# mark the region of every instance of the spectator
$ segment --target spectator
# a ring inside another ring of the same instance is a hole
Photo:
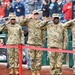
[[[49,14],[49,7],[48,0],[44,0],[43,3],[42,9],[43,13],[43,18],[44,20],[48,20]]]
[[[16,23],[15,15],[14,15],[10,17],[10,20],[9,20],[4,24],[0,27],[0,31],[6,30],[7,33],[8,31],[8,36],[7,45],[13,45],[24,44],[24,40],[23,31],[20,25]],[[9,63],[10,67],[10,71],[11,70],[9,74],[10,75],[19,75],[18,68],[18,49],[16,48],[9,48],[8,50],[9,60],[8,58],[10,65]],[[12,34],[11,35],[11,33],[12,33]],[[15,58],[15,56],[16,56],[16,57]]]
[[[57,4],[58,9],[59,10],[57,10],[60,15],[62,13],[63,3],[62,5],[62,0],[57,0],[58,6]]]
[[[6,5],[5,7],[4,2],[0,2],[0,18],[1,18],[5,17],[6,14],[5,13]]]
[[[62,0],[57,0],[58,5],[56,6],[58,7],[57,11],[60,17],[60,21],[62,21],[64,19],[62,11],[63,7]]]
[[[71,19],[72,19],[72,2],[71,4],[70,0],[66,0],[67,3],[63,6],[63,11],[65,20],[67,21]]]
[[[3,39],[0,38],[0,46],[4,45]]]
[[[10,2],[10,0],[3,0],[6,2]]]
[[[10,0],[11,4],[13,0]]]
[[[4,1],[7,6],[8,2],[10,2],[10,0],[9,0],[4,0]]]
[[[29,45],[27,44],[28,38],[28,27],[27,26],[23,26],[24,35],[25,39],[24,37],[25,42],[25,46]],[[30,69],[30,59],[28,55],[28,49],[27,48],[22,50],[24,51],[24,52],[26,56],[27,64],[27,68]]]
[[[26,0],[26,4],[27,2],[29,9],[28,7],[29,11],[29,14],[31,14],[34,9],[35,5],[34,7],[35,3],[34,5],[35,1],[36,0]]]
[[[58,10],[57,5],[58,5],[56,1],[57,0],[51,0],[50,7],[49,6],[50,12],[50,16],[52,20],[52,14],[57,13]]]
[[[62,1],[63,6],[66,2],[66,0],[62,0]]]
[[[51,0],[48,0],[49,5],[51,2]]]
[[[9,13],[13,13],[14,11],[10,2],[8,2],[6,9],[6,17],[10,16],[9,15]]]
[[[41,9],[42,1],[43,0],[35,0],[35,10],[37,10]]]
[[[16,4],[14,6],[14,11],[17,17],[16,18],[17,22],[18,22],[22,21],[24,16],[25,16],[25,8],[23,4],[22,4],[20,0],[16,0]]]

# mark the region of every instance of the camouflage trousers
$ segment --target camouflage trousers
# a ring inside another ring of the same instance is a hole
[[[43,55],[42,51],[38,51],[31,49],[33,50],[29,50],[30,63],[30,66],[32,71],[41,70],[41,65],[42,53]]]
[[[54,54],[52,51],[50,54],[49,52],[50,65],[50,71],[52,75],[61,75],[62,73],[62,64],[63,54],[62,53],[58,53],[54,52]]]
[[[7,50],[7,51],[9,58],[8,56],[9,64],[10,68],[18,68],[18,58],[19,54],[18,53],[18,49],[15,48],[11,48]]]

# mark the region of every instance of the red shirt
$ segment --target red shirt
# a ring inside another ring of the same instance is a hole
[[[4,1],[5,3],[3,4],[7,5],[8,3],[9,1],[10,3],[10,0],[6,0]]]
[[[1,7],[0,5],[0,17],[5,17],[5,7]]]
[[[5,0],[5,2],[10,2],[10,0]]]
[[[72,3],[70,2],[71,3],[66,3],[63,7],[63,11],[65,16],[64,16],[66,21],[67,20],[73,19],[72,18]]]

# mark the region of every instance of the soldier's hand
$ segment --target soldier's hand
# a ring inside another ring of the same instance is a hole
[[[10,22],[10,20],[8,20],[8,22],[7,20],[5,24],[9,24]]]
[[[49,21],[50,23],[50,19],[49,19],[45,21],[48,23]]]
[[[27,14],[25,18],[31,19],[32,17],[33,19],[33,15],[32,14],[28,14],[28,16]]]
[[[31,15],[27,18],[32,19],[33,17],[33,15]]]
[[[75,19],[74,17],[74,21],[75,23]]]

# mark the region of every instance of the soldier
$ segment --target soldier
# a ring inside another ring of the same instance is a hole
[[[15,16],[13,16],[15,15],[11,16],[9,21],[4,24],[0,27],[0,31],[5,31],[9,34],[8,35],[7,45],[13,45],[24,44],[24,34],[22,29],[21,26],[16,23]],[[9,74],[10,75],[14,75],[14,73],[17,75],[19,74],[18,69],[18,49],[16,48],[9,48],[8,50],[9,60],[10,70],[11,70]]]
[[[27,43],[28,43],[28,45],[36,46],[36,47],[43,47],[44,46],[44,42],[45,40],[44,40],[45,38],[43,38],[43,35],[44,34],[43,31],[42,32],[43,28],[42,28],[42,25],[44,25],[47,24],[47,22],[43,22],[38,19],[39,16],[39,12],[36,10],[33,11],[32,19],[30,15],[29,16],[28,18],[31,18],[31,19],[24,19],[23,22],[21,23],[21,25],[24,25],[24,24],[28,26],[28,33],[30,33],[28,34],[28,42]],[[40,51],[38,50],[38,51],[31,49],[29,50],[30,64],[31,65],[32,75],[40,75],[40,70],[41,70],[41,59],[42,59],[42,55],[43,54],[42,51]],[[42,33],[43,33],[43,34]]]
[[[68,30],[64,29],[63,24],[59,22],[59,15],[57,14],[53,14],[52,17],[53,17],[53,21],[48,23],[46,26],[47,27],[48,41],[48,48],[56,49],[60,50],[61,49],[66,49],[68,44],[68,36],[67,31]],[[63,53],[49,52],[50,66],[50,71],[52,75],[61,75],[62,73],[62,63]]]
[[[72,33],[72,47],[74,51],[75,49],[75,19],[71,20],[67,22],[63,25],[64,27],[65,28],[70,29]],[[73,54],[74,65],[73,68],[74,75],[75,75],[75,54]]]

